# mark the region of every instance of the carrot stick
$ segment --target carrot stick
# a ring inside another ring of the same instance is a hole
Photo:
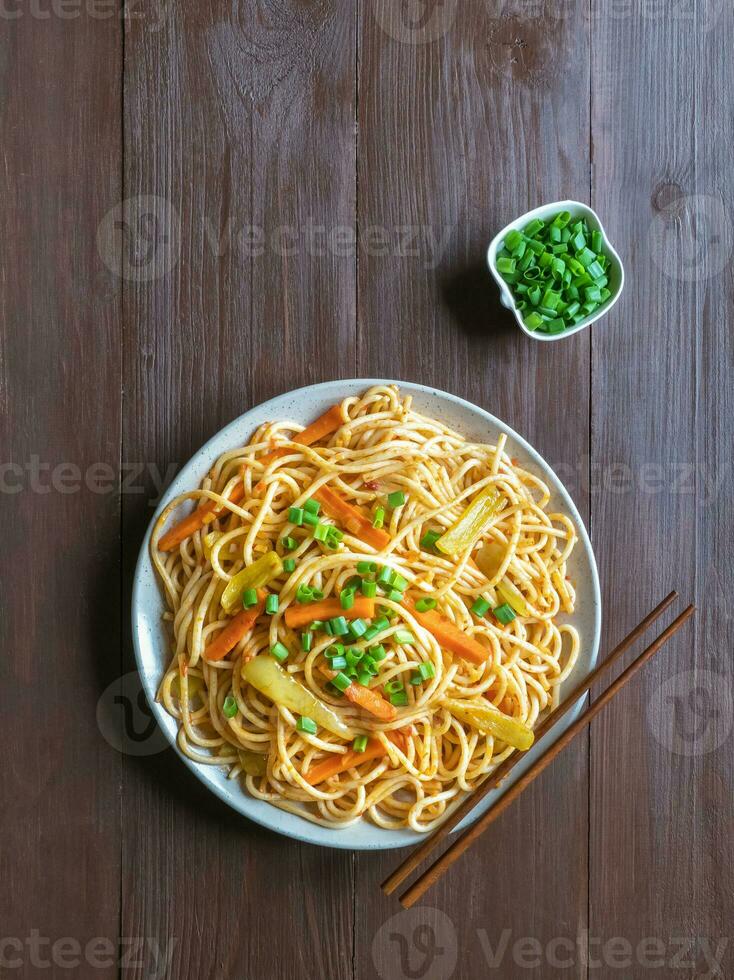
[[[356,598],[351,608],[347,610],[343,609],[339,599],[328,599],[317,602],[304,604],[299,603],[289,607],[285,613],[285,621],[287,626],[294,629],[308,624],[317,620],[326,620],[342,616],[349,621],[359,618],[370,619],[374,617],[375,603],[373,599],[360,596]]]
[[[384,549],[390,543],[390,536],[383,530],[374,528],[370,520],[356,507],[347,502],[341,494],[329,487],[323,486],[314,495],[322,504],[326,513],[334,519],[340,521],[349,532],[372,546],[379,551]]]
[[[377,739],[370,739],[364,752],[359,753],[351,750],[344,754],[335,754],[312,767],[304,778],[311,785],[315,785],[331,777],[361,764],[387,755],[387,751],[381,742]],[[390,732],[387,737],[403,750],[405,746],[405,740],[402,732]]]
[[[225,511],[226,507],[213,505],[213,501],[207,500],[198,508],[162,536],[158,543],[158,549],[165,552],[170,551],[201,528],[218,517]],[[343,424],[340,405],[335,405],[295,437],[292,441],[304,445],[310,445],[337,430]],[[266,465],[292,451],[284,446],[261,458],[261,462]],[[234,503],[238,503],[245,497],[244,481],[234,486],[228,499]]]
[[[397,709],[378,692],[353,681],[343,693],[353,703],[384,721],[393,721],[397,715]],[[331,680],[337,676],[337,672],[322,666],[320,671]]]
[[[210,662],[222,660],[244,637],[253,626],[264,610],[266,594],[265,590],[258,590],[258,605],[240,611],[206,648],[204,652],[204,658]]]
[[[434,610],[423,612],[417,611],[412,600],[405,599],[404,603],[419,623],[431,633],[438,642],[441,647],[453,653],[463,659],[479,664],[486,663],[491,653],[477,641],[460,630],[446,617]]]

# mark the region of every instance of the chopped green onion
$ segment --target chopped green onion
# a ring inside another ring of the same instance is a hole
[[[373,562],[367,561],[361,561],[357,563],[357,571],[360,575],[371,574],[377,572],[377,564]]]
[[[603,243],[603,237],[600,231],[597,230],[592,233],[592,247],[595,253],[599,253],[602,251]]]
[[[362,618],[356,618],[349,625],[349,629],[354,636],[358,638],[362,637],[367,630],[367,625]]]
[[[258,604],[258,597],[257,590],[251,588],[249,589],[245,589],[242,594],[242,603],[244,608],[250,608]]]
[[[403,629],[398,629],[394,635],[394,641],[399,645],[415,643],[415,637],[411,631]]]
[[[369,654],[375,662],[379,662],[385,659],[386,655],[386,651],[383,645],[382,644],[378,645],[374,645],[369,648]]]
[[[329,623],[331,627],[333,634],[337,636],[346,636],[349,632],[349,626],[346,619],[342,616],[330,619]]]
[[[389,699],[392,705],[398,707],[402,707],[408,705],[408,696],[405,691],[401,691],[390,695]]]
[[[398,679],[394,679],[384,685],[384,690],[388,695],[400,692],[404,690],[404,684],[402,680]]]
[[[299,526],[303,524],[304,516],[304,512],[302,508],[290,507],[288,518],[290,523]]]
[[[312,649],[313,639],[313,632],[309,631],[301,633],[301,647],[304,652],[308,652]]]
[[[363,753],[366,749],[369,741],[368,736],[363,734],[358,736],[354,738],[353,743],[353,751],[359,753]]]
[[[303,511],[313,514],[318,515],[320,511],[320,503],[312,498],[310,498],[304,502],[303,507]]]
[[[504,257],[497,259],[496,263],[498,272],[504,275],[514,273],[516,268],[516,260],[513,258],[508,258]]]
[[[475,601],[470,610],[477,616],[480,617],[484,617],[491,607],[491,603],[482,597],[480,596]]]
[[[343,644],[339,643],[336,643],[329,646],[326,650],[324,655],[328,659],[340,656],[344,656],[345,648]]]
[[[385,596],[390,600],[396,603],[401,603],[403,600],[403,593],[397,589],[393,589]]]
[[[303,515],[303,523],[313,527],[317,526],[319,522],[319,517],[318,513],[304,510]]]
[[[222,710],[224,716],[231,719],[237,714],[237,704],[236,699],[230,695],[224,699]]]
[[[372,676],[370,672],[363,667],[357,672],[357,681],[361,686],[369,687],[371,680]]]
[[[424,534],[420,541],[420,547],[425,550],[430,550],[434,549],[437,540],[441,537],[443,532],[439,530],[430,530]]]
[[[330,664],[332,669],[339,671],[348,668],[348,662],[346,657],[342,656],[337,656],[331,658]]]
[[[330,525],[318,523],[314,529],[313,534],[314,539],[321,542],[326,542],[330,533]]]
[[[387,566],[383,566],[377,575],[377,584],[384,586],[390,586],[395,574],[394,570]]]
[[[373,520],[373,527],[380,529],[384,526],[385,513],[385,509],[382,507],[378,507],[375,512]]]
[[[513,253],[515,250],[524,240],[522,233],[516,230],[512,230],[507,235],[504,242],[504,246],[509,252]]]
[[[516,618],[516,614],[513,608],[509,604],[505,603],[494,610],[495,617],[504,625],[511,623]]]
[[[437,605],[437,600],[431,597],[422,597],[416,603],[416,610],[419,612],[426,612],[435,609]]]
[[[388,628],[390,624],[388,617],[383,614],[372,622],[375,629],[380,632]]]
[[[429,662],[425,662],[420,665],[418,669],[413,673],[410,684],[417,686],[423,683],[427,680],[435,677],[435,668],[433,664]]]
[[[312,734],[316,734],[318,729],[316,723],[311,719],[301,715],[296,724],[296,729],[301,732]]]
[[[286,573],[291,574],[295,570],[296,564],[295,559],[288,558],[283,560],[283,569]]]
[[[346,610],[350,609],[354,605],[355,599],[355,593],[353,589],[343,589],[340,593],[340,603],[342,608]]]
[[[343,693],[351,684],[351,679],[341,672],[339,672],[332,680],[332,684],[340,691]]]
[[[370,642],[379,634],[380,630],[374,623],[370,625],[363,635],[362,639],[366,642]]]
[[[402,592],[406,590],[409,584],[407,580],[402,576],[396,573],[393,577],[391,583],[390,583],[393,588],[398,590]]]
[[[289,656],[289,652],[285,645],[278,641],[270,650],[271,655],[279,662],[282,663],[287,660]]]
[[[524,230],[524,233],[527,237],[532,239],[536,237],[539,232],[545,227],[545,222],[540,219],[535,219],[528,224]]]
[[[395,509],[405,504],[406,500],[406,496],[404,492],[400,491],[396,491],[388,494],[388,503],[391,509]]]
[[[267,614],[272,615],[277,614],[279,607],[279,600],[277,595],[273,594],[269,594],[266,599],[265,610]]]
[[[360,588],[363,595],[368,598],[374,598],[377,593],[377,584],[373,581],[363,579]]]
[[[311,587],[302,583],[298,587],[296,591],[296,598],[299,603],[310,603],[314,601],[314,589]]]
[[[281,543],[285,551],[291,551],[295,550],[298,546],[298,542],[291,536],[287,536],[282,539]]]

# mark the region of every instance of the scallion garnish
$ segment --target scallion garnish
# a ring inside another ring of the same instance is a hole
[[[375,511],[372,523],[374,528],[379,529],[383,528],[384,524],[385,516],[385,511],[384,507],[378,507]]]
[[[513,621],[516,617],[516,614],[514,610],[509,604],[506,603],[494,609],[494,615],[503,625],[507,625]]]
[[[374,598],[377,593],[377,585],[374,581],[362,579],[360,589],[363,595],[368,598]]]
[[[277,595],[273,594],[269,594],[266,599],[265,610],[267,614],[272,615],[277,614],[279,607],[279,600]]]
[[[340,591],[340,602],[341,606],[345,611],[353,607],[355,600],[355,593],[353,589],[349,588],[346,588]]]
[[[354,738],[353,743],[353,751],[359,753],[363,753],[366,749],[368,745],[368,736],[363,734],[358,736]]]
[[[289,522],[297,526],[303,525],[304,513],[303,509],[295,507],[290,507],[288,517]]]
[[[287,660],[289,656],[289,652],[285,645],[278,641],[270,650],[271,655],[279,662],[282,663]]]
[[[320,503],[312,498],[310,498],[304,502],[303,507],[303,511],[313,514],[318,515],[320,511]]]
[[[484,617],[491,607],[491,603],[482,597],[480,595],[475,601],[470,610],[477,616],[480,617]]]
[[[502,248],[497,252],[496,268],[511,287],[518,310],[526,327],[539,333],[558,334],[574,326],[595,313],[611,298],[612,292],[608,289],[610,260],[603,250],[603,236],[599,230],[593,230],[584,217],[572,223],[568,212],[564,210],[545,222],[537,218],[521,230],[513,229],[506,236]],[[584,291],[585,306],[572,306],[579,298],[579,289]],[[543,283],[542,292],[536,283]]]
[[[288,558],[283,560],[283,569],[285,573],[291,574],[295,570],[296,564],[295,559]]]
[[[258,597],[257,590],[251,588],[249,589],[245,589],[242,594],[242,603],[244,608],[250,608],[254,606],[258,603]]]
[[[420,547],[424,550],[433,550],[437,541],[442,535],[443,531],[432,530],[428,530],[420,540]]]
[[[230,695],[224,699],[222,710],[224,716],[231,719],[237,714],[237,704],[236,699]]]
[[[407,693],[403,690],[392,694],[388,697],[390,701],[393,706],[400,707],[407,706],[408,702],[408,697]]]
[[[296,725],[296,729],[300,732],[302,732],[316,735],[318,729],[316,723],[310,718],[303,716],[298,719]]]
[[[285,551],[291,551],[295,550],[298,546],[298,542],[291,536],[287,536],[282,539],[281,543]]]
[[[396,491],[388,494],[388,504],[391,509],[395,509],[405,504],[406,500],[406,496],[404,492],[400,491]]]
[[[306,631],[301,634],[301,647],[304,652],[308,652],[312,649],[313,639],[313,631]]]
[[[416,610],[419,612],[426,612],[435,609],[437,605],[437,600],[431,597],[423,597],[416,601]]]
[[[351,679],[340,671],[332,680],[331,682],[337,689],[343,693],[352,683]]]

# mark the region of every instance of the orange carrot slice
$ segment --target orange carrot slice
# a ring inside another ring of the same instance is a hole
[[[382,550],[390,543],[390,537],[384,530],[373,527],[371,521],[356,507],[347,502],[341,494],[329,487],[323,486],[313,496],[322,503],[325,511],[329,516],[343,524],[347,531],[370,545],[378,551]]]
[[[420,624],[432,634],[442,648],[448,650],[461,658],[480,665],[489,659],[490,651],[473,638],[465,634],[446,617],[435,610],[424,612],[417,611],[412,600],[407,599],[403,602]]]
[[[375,603],[373,599],[360,596],[356,598],[351,608],[347,610],[343,609],[339,599],[328,599],[317,602],[304,604],[298,603],[285,610],[285,621],[287,626],[295,629],[308,624],[317,620],[326,620],[342,616],[349,621],[359,618],[370,619],[374,617]]]
[[[351,750],[344,754],[336,754],[318,763],[309,770],[308,774],[304,777],[310,785],[316,785],[329,778],[365,762],[384,757],[388,753],[379,739],[369,739],[365,752],[360,753]],[[401,750],[405,750],[405,736],[400,732],[392,732],[387,735]]]
[[[343,692],[350,701],[358,706],[384,721],[393,721],[397,715],[397,709],[378,692],[353,681],[347,689]],[[320,671],[331,680],[337,676],[337,672],[322,666]]]
[[[245,636],[255,623],[264,610],[266,594],[265,590],[258,590],[258,605],[240,611],[206,648],[204,652],[204,658],[210,662],[222,660]]]
[[[165,552],[170,551],[201,528],[221,515],[227,508],[214,505],[212,501],[208,500],[162,536],[158,543],[158,549]],[[295,437],[292,441],[304,445],[309,445],[336,431],[343,424],[340,405],[335,405]],[[266,465],[276,459],[288,454],[291,450],[281,446],[260,460]],[[235,485],[228,499],[234,503],[240,503],[244,497],[244,482]]]

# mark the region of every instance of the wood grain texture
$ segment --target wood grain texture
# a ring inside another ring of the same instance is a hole
[[[647,975],[650,956],[639,962],[638,943],[650,936],[666,951],[651,958],[686,970],[681,975],[732,975],[732,953],[725,946],[721,972],[709,974],[703,943],[716,947],[730,932],[734,878],[729,862],[721,860],[721,838],[732,825],[734,774],[731,758],[731,601],[722,583],[731,581],[731,550],[723,544],[732,520],[731,496],[724,489],[732,463],[719,438],[731,422],[732,352],[727,322],[732,314],[732,188],[721,144],[730,140],[732,75],[724,44],[734,25],[731,9],[682,3],[666,13],[628,9],[626,17],[610,17],[598,3],[594,21],[593,126],[595,170],[594,205],[610,219],[609,231],[633,273],[618,313],[593,339],[593,455],[601,486],[593,497],[594,533],[602,574],[608,638],[623,630],[672,586],[700,603],[696,622],[595,725],[592,735],[591,933],[603,941],[620,936],[633,950],[634,976]],[[691,941],[679,960],[675,937]]]
[[[579,3],[569,17],[557,20],[551,2],[515,17],[482,1],[453,5],[453,19],[435,41],[422,43],[431,20],[413,21],[396,13],[396,5],[378,0],[362,7],[359,88],[359,227],[363,242],[359,265],[359,374],[412,379],[463,395],[517,428],[549,460],[572,467],[580,486],[588,465],[590,340],[585,332],[561,344],[529,344],[500,303],[485,266],[485,249],[498,228],[538,204],[567,197],[586,200],[589,193],[588,98],[589,42],[585,6]],[[456,977],[473,978],[486,972],[492,953],[506,943],[497,968],[503,978],[527,976],[527,967],[513,957],[512,945],[527,936],[544,946],[557,935],[572,935],[587,922],[587,783],[585,739],[558,762],[423,901],[447,914],[450,923],[435,927],[444,945],[457,947]],[[395,855],[357,857],[357,892],[370,902],[357,924],[357,976],[400,976],[401,956],[413,957],[414,970],[422,963],[413,913],[398,917],[382,935],[379,955],[372,947],[373,937],[398,908],[395,900],[369,894],[396,863]],[[384,254],[368,247],[379,229],[392,247]],[[551,811],[554,847],[540,846]],[[588,514],[588,501],[578,487],[572,489],[583,513]],[[452,4],[432,6],[434,17],[450,16]],[[543,978],[570,975],[549,965],[543,967]],[[409,231],[414,235],[412,249],[397,246]]]
[[[166,976],[263,979],[311,976],[356,980],[443,977],[689,976],[734,974],[733,945],[725,943],[734,911],[731,623],[731,474],[734,209],[731,161],[733,11],[715,0],[633,3],[472,0],[231,0],[229,4],[127,4],[127,16],[0,16],[0,188],[0,492],[2,496],[0,721],[5,739],[0,806],[0,936],[25,942],[14,976],[56,975],[32,961],[28,938],[70,939],[147,940],[130,967],[79,968],[78,976],[151,976],[154,945],[172,958]],[[399,856],[327,851],[270,834],[225,808],[168,751],[122,758],[101,736],[94,718],[101,693],[134,666],[127,619],[134,562],[160,486],[222,424],[273,394],[318,380],[356,375],[414,379],[472,399],[516,428],[554,465],[591,525],[604,590],[606,650],[673,586],[701,606],[695,622],[593,726],[590,744],[570,749],[428,896],[414,919],[378,889]],[[620,306],[592,330],[550,346],[528,341],[501,307],[483,262],[486,245],[499,227],[539,202],[591,196],[631,274]],[[110,472],[131,477],[119,493],[94,491]]]
[[[94,716],[101,691],[119,674],[119,513],[115,487],[119,456],[120,402],[119,287],[97,252],[96,232],[107,211],[119,200],[121,33],[116,19],[34,20],[27,14],[14,21],[3,20],[0,36],[0,141],[3,147],[0,174],[0,452],[2,463],[0,586],[2,590],[0,681],[0,712],[6,749],[0,764],[0,937],[11,937],[12,946],[2,945],[2,974],[11,963],[16,976],[33,976],[51,965],[52,944],[69,937],[61,954],[77,961],[86,941],[99,935],[116,944],[119,914],[119,756],[101,739]],[[84,481],[94,465],[106,467],[106,491],[95,494]],[[94,144],[110,165],[102,169],[78,148]],[[112,967],[98,970],[99,977],[116,975]]]
[[[173,269],[154,281],[130,281],[125,294],[125,361],[124,446],[127,457],[166,468],[171,461],[182,462],[227,421],[276,392],[341,374],[354,374],[355,261],[336,253],[328,238],[334,228],[354,226],[355,21],[353,11],[336,3],[243,2],[225,11],[193,2],[178,5],[155,33],[138,24],[128,34],[126,48],[126,196],[154,196],[174,210],[180,229]],[[126,933],[176,941],[172,976],[290,978],[297,975],[349,976],[352,956],[353,863],[350,854],[305,846],[262,830],[213,800],[171,753],[126,765],[123,798],[123,927]],[[125,499],[125,567],[128,582],[150,510],[143,500]]]

